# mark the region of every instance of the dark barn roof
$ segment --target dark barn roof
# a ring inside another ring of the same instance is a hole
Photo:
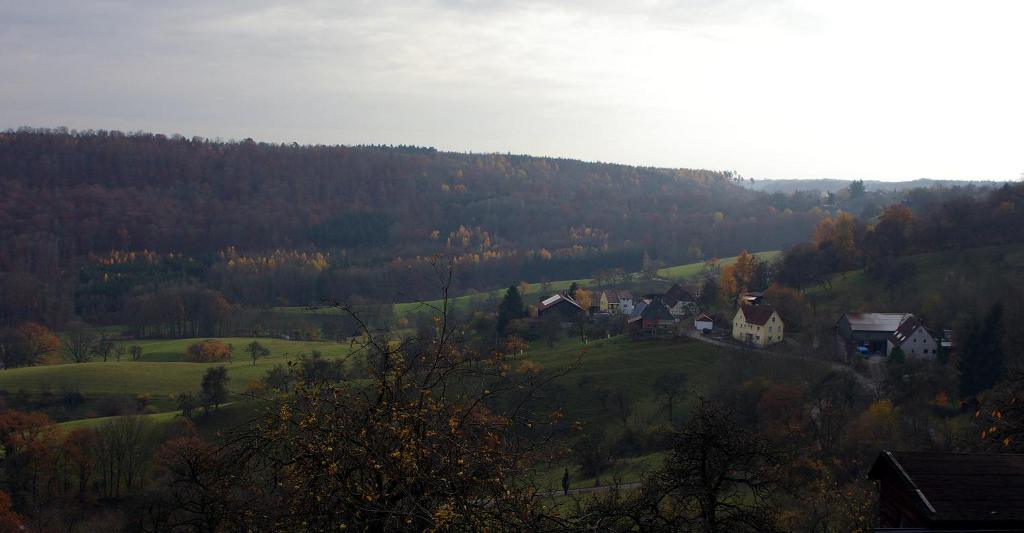
[[[773,307],[769,305],[746,305],[741,306],[746,322],[763,326],[768,322],[774,311]]]
[[[903,482],[905,492],[912,494],[921,512],[933,524],[958,524],[991,525],[995,527],[1024,526],[1024,454],[981,454],[938,452],[899,452],[883,451],[876,460],[869,474],[869,479],[881,479],[894,472]]]
[[[642,312],[641,315],[644,320],[657,320],[674,321],[675,319],[671,314],[668,308],[661,302],[657,300],[653,300]]]
[[[691,293],[678,284],[673,284],[663,297],[663,302],[669,307],[674,307],[679,301],[687,302],[691,302],[695,300]]]

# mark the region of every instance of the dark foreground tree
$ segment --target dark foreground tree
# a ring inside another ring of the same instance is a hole
[[[961,391],[964,396],[972,396],[993,386],[1002,378],[1004,365],[1003,335],[1004,331],[1003,316],[1003,305],[997,301],[991,308],[982,322],[975,322],[969,327],[957,366],[961,376]]]
[[[477,353],[458,342],[457,330],[441,312],[436,336],[417,340],[420,347],[413,362],[405,345],[379,341],[368,329],[362,355],[372,360],[367,380],[324,380],[293,370],[295,384],[250,425],[231,434],[228,444],[219,450],[193,445],[176,447],[177,458],[164,457],[173,506],[164,515],[163,524],[172,530],[176,524],[207,530],[316,531],[347,529],[374,531],[474,530],[507,531],[547,529],[551,526],[523,478],[524,467],[550,449],[544,436],[557,418],[535,408],[535,391],[560,375],[512,372],[500,353]]]
[[[736,423],[728,413],[702,400],[690,420],[676,436],[674,445],[663,468],[645,481],[642,487],[632,495],[614,494],[599,499],[579,513],[579,525],[598,530],[614,530],[732,532],[779,531],[773,495],[779,487],[781,455],[767,440]]]

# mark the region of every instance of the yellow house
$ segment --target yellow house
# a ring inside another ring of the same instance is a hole
[[[784,323],[776,311],[770,305],[741,305],[733,320],[733,326],[732,335],[734,339],[760,347],[764,347],[782,341],[784,337]]]

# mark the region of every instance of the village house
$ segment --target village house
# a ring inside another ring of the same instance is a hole
[[[662,296],[662,301],[674,317],[682,317],[695,315],[698,311],[696,300],[690,292],[678,284],[673,284],[667,292]]]
[[[596,302],[595,309],[598,312],[606,312],[613,315],[623,314],[627,315],[631,313],[633,309],[631,292],[627,290],[611,289],[606,289],[601,291],[595,298]]]
[[[869,479],[876,481],[879,487],[879,527],[913,531],[1024,531],[1024,454],[987,454],[936,452],[904,452],[882,451],[868,474]]]
[[[652,300],[651,298],[640,298],[632,308],[629,318],[630,319],[640,316],[646,307]]]
[[[940,347],[935,335],[925,327],[923,323],[915,317],[910,317],[904,321],[894,333],[888,338],[886,353],[890,357],[896,348],[900,349],[908,359],[936,360]]]
[[[852,355],[888,354],[888,340],[900,327],[907,320],[914,316],[908,313],[846,313],[840,318],[835,327],[836,335],[836,347],[837,355],[848,360]]]
[[[634,299],[632,293],[628,290],[618,290],[619,308],[619,314],[628,316],[632,314],[634,307]]]
[[[769,305],[757,305],[755,306],[740,306],[733,320],[732,336],[736,340],[762,348],[782,341],[784,337],[784,324],[777,312]]]
[[[627,321],[627,328],[630,334],[634,339],[649,338],[657,338],[673,336],[678,331],[678,319],[672,316],[667,307],[659,300],[655,299],[645,305],[641,311]]]

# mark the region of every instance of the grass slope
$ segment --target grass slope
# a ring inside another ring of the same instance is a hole
[[[218,340],[235,345],[236,355],[233,363],[194,363],[180,362],[187,345],[202,339],[182,339],[166,341],[142,341],[129,343],[143,345],[144,354],[143,361],[97,362],[29,367],[0,371],[0,389],[12,392],[20,390],[35,392],[46,390],[56,391],[64,387],[75,389],[86,395],[107,394],[148,394],[167,397],[180,393],[198,390],[203,375],[209,367],[224,366],[228,368],[229,390],[236,393],[244,391],[250,382],[264,375],[271,367],[296,360],[299,354],[319,350],[326,357],[336,357],[350,354],[348,343],[288,341],[277,339],[225,338]],[[242,351],[243,346],[256,339],[271,350],[271,356],[259,359],[254,366]]]
[[[705,266],[704,262],[688,264],[660,269],[657,276],[673,280],[683,279],[686,280],[694,280],[700,275]],[[752,254],[759,260],[770,262],[781,256],[782,251],[766,251]],[[718,264],[723,267],[735,263],[737,257],[733,256],[719,260]]]
[[[820,307],[836,319],[846,311],[911,312],[935,320],[951,320],[957,313],[974,313],[975,309],[951,309],[942,303],[952,294],[983,294],[993,290],[992,284],[1005,283],[1006,274],[1024,270],[1024,245],[1014,244],[953,251],[933,252],[902,257],[899,261],[912,264],[916,267],[916,274],[896,290],[888,290],[882,282],[871,279],[863,270],[850,271],[832,276],[831,287],[819,286],[809,290],[808,295],[820,302]]]

